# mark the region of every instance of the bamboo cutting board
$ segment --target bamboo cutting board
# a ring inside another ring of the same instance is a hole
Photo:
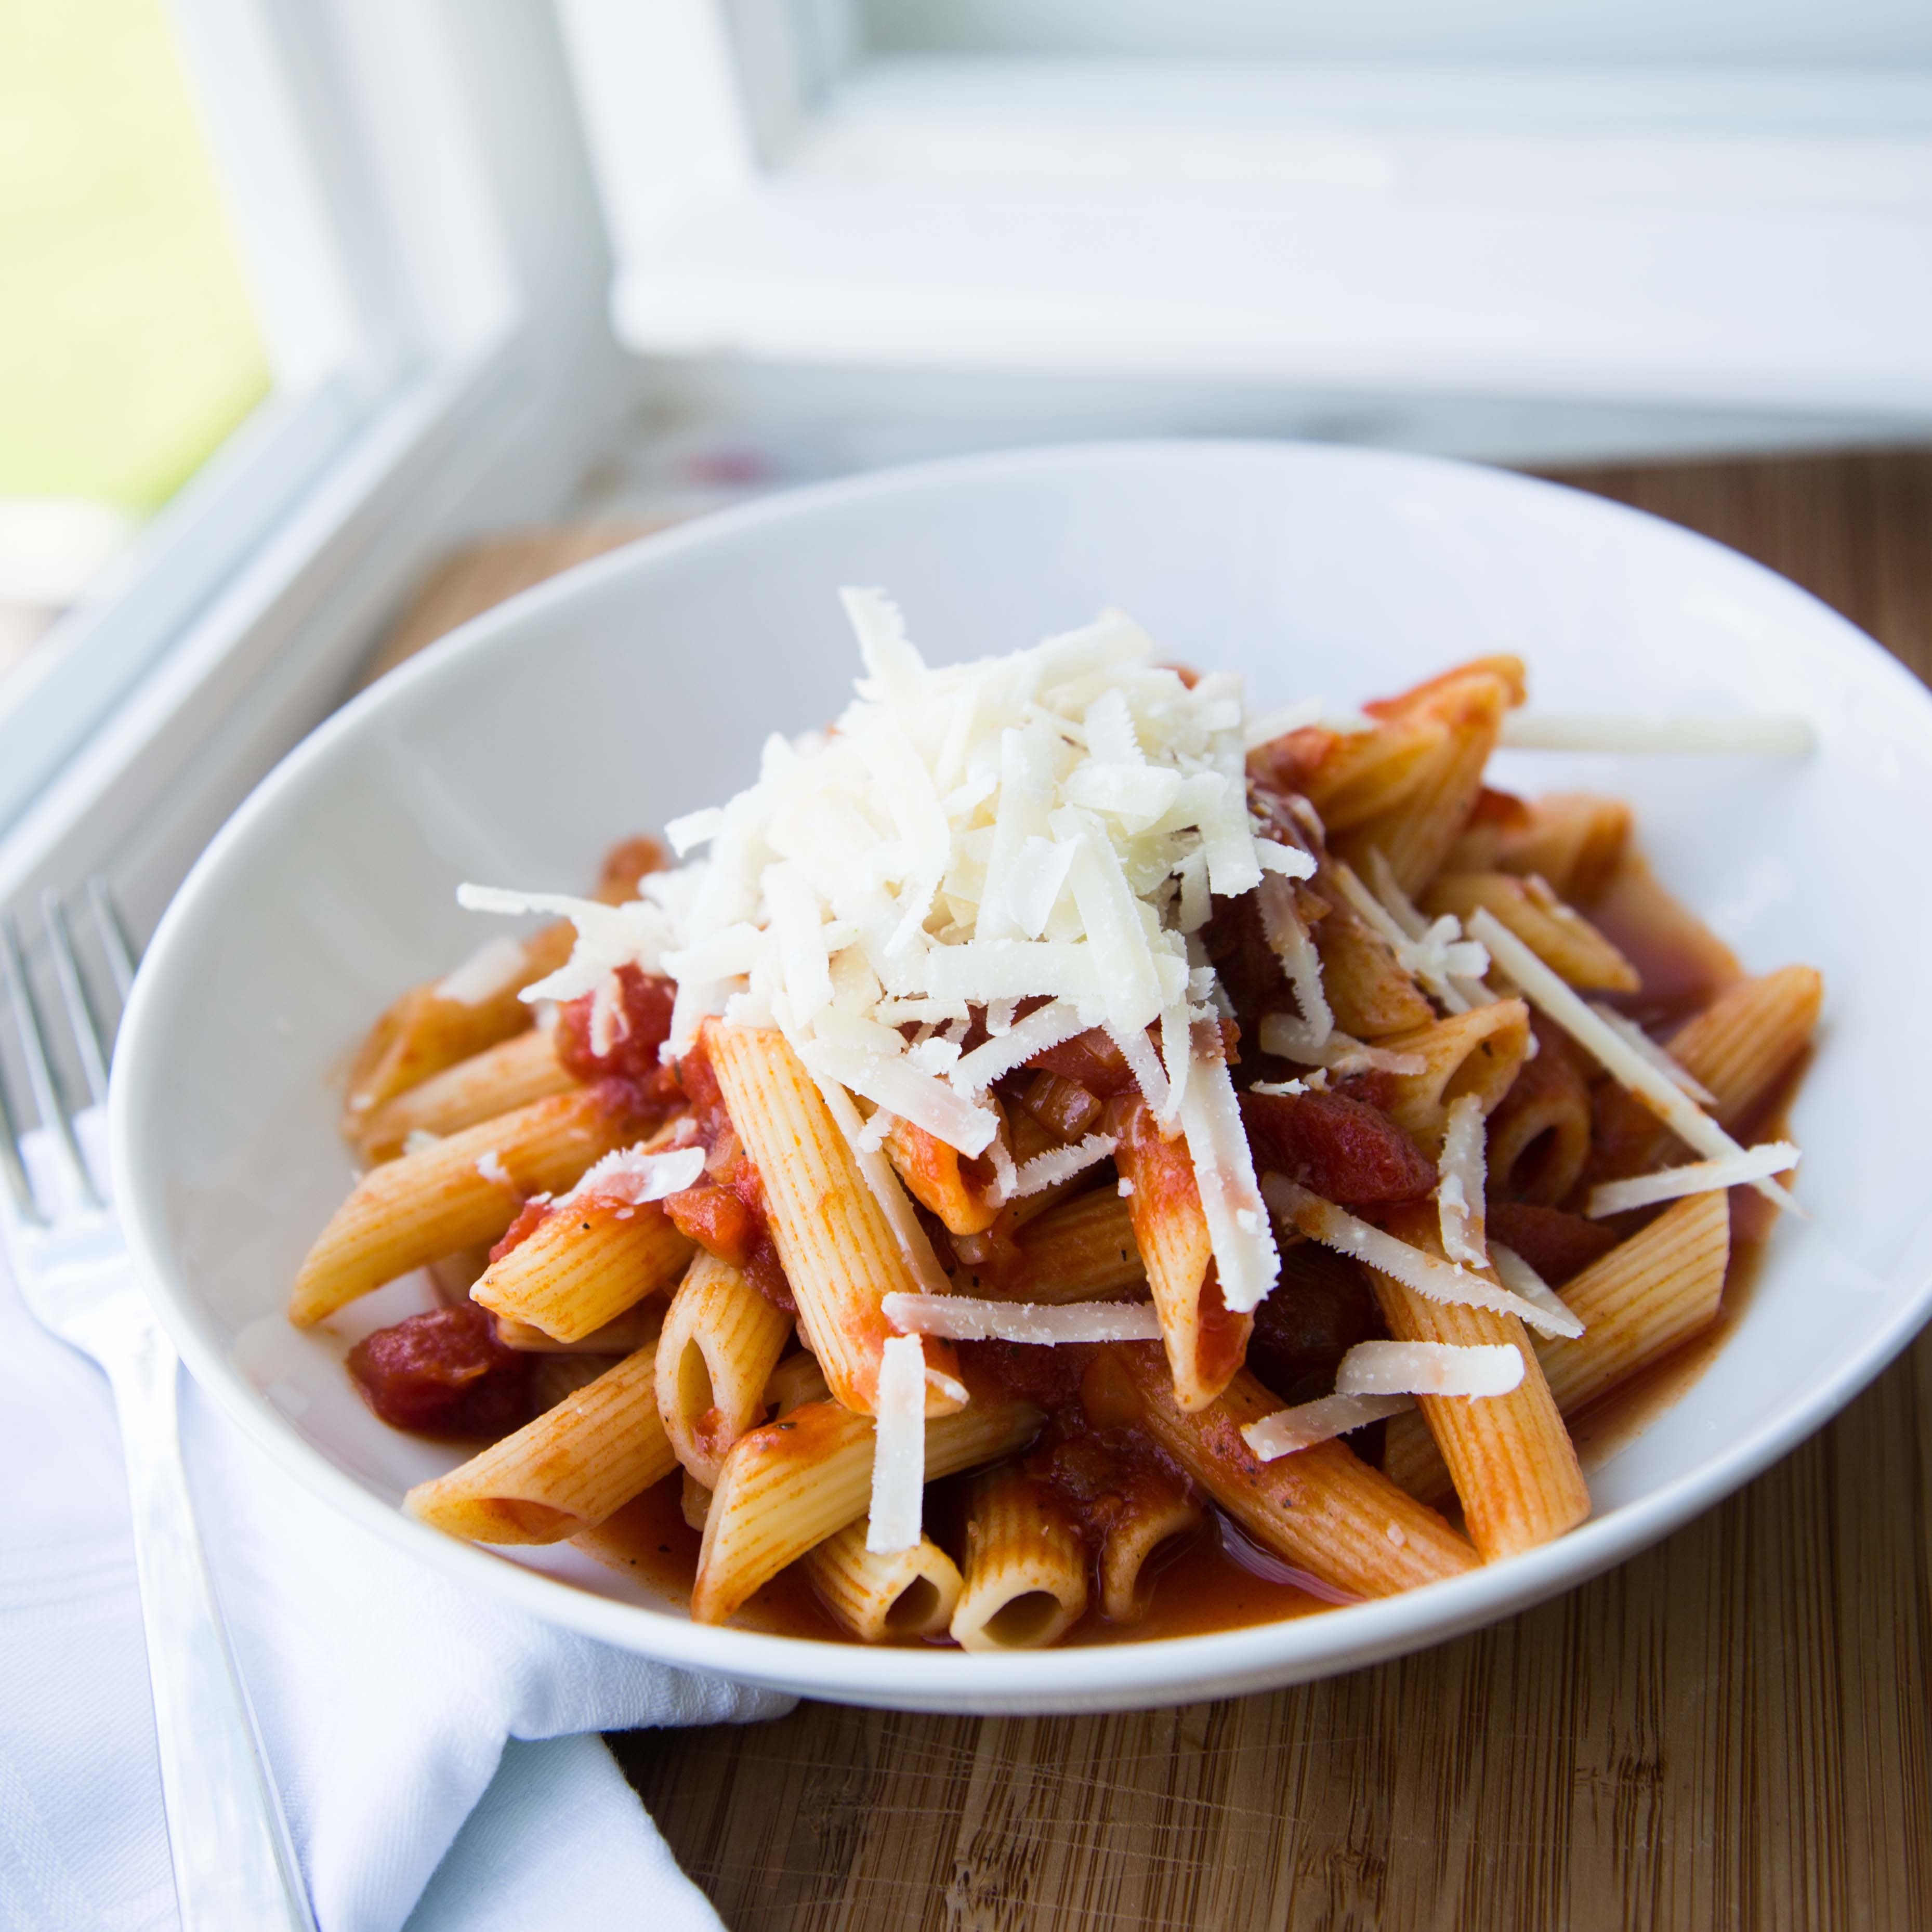
[[[1626,1566],[1548,1606],[1436,1650],[1318,1685],[1178,1710],[1086,1719],[944,1719],[810,1706],[764,1727],[631,1734],[611,1742],[672,1848],[736,1932],[1101,1932],[1114,1926],[1249,1932],[1281,1928],[1519,1930],[1932,1926],[1932,1334],[1829,1427],[1736,1498]],[[1592,470],[1564,479],[1682,522],[1758,557],[1826,598],[1932,679],[1932,453]],[[452,559],[384,654],[388,662],[504,595],[637,532],[610,525],[518,535]]]

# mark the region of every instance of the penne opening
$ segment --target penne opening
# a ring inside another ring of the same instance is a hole
[[[885,1613],[884,1626],[888,1636],[896,1638],[909,1638],[926,1634],[935,1627],[944,1606],[941,1592],[928,1577],[917,1575],[898,1594]]]
[[[694,1340],[687,1342],[679,1357],[676,1374],[676,1398],[680,1415],[694,1428],[708,1412],[717,1407],[709,1363],[699,1342]]]
[[[1010,1600],[981,1624],[982,1636],[996,1648],[1024,1648],[1038,1647],[1058,1634],[1065,1623],[1065,1607],[1057,1596],[1044,1590],[1030,1590]]]

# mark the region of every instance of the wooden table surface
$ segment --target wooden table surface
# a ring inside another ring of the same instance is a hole
[[[1276,1928],[1872,1928],[1932,1927],[1932,1334],[1828,1428],[1728,1503],[1615,1572],[1546,1606],[1436,1650],[1318,1685],[1158,1712],[1076,1719],[946,1719],[809,1706],[763,1727],[629,1734],[612,1742],[672,1848],[735,1932],[1040,1932],[1136,1927],[1247,1932]],[[1760,559],[1830,602],[1932,680],[1932,453],[1593,470],[1564,479],[1683,523]],[[519,535],[452,558],[393,639],[386,662],[522,585],[635,532],[616,524]]]

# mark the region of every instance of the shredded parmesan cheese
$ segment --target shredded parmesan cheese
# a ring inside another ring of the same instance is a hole
[[[1795,1168],[1800,1158],[1800,1149],[1789,1142],[1774,1142],[1756,1145],[1733,1156],[1690,1163],[1626,1179],[1598,1184],[1591,1190],[1586,1210],[1590,1218],[1602,1218],[1636,1208],[1755,1181]]]
[[[1485,1237],[1486,1158],[1485,1118],[1479,1098],[1465,1094],[1450,1104],[1438,1166],[1438,1183],[1436,1193],[1444,1251],[1450,1261],[1479,1268],[1489,1264]]]
[[[1591,1001],[1588,1008],[1640,1057],[1649,1061],[1700,1106],[1708,1108],[1717,1105],[1715,1096],[1636,1023],[1600,1001]]]
[[[486,941],[468,958],[435,986],[434,994],[438,998],[470,1006],[478,1005],[502,992],[513,983],[523,968],[525,953],[520,944],[508,936],[499,934]]]
[[[1504,1288],[1557,1318],[1576,1319],[1572,1312],[1528,1262],[1512,1249],[1498,1241],[1489,1243],[1490,1264]]]
[[[1538,1306],[1461,1267],[1443,1262],[1362,1220],[1276,1173],[1263,1178],[1261,1190],[1272,1212],[1303,1234],[1364,1263],[1432,1300],[1514,1314],[1541,1332],[1572,1338],[1582,1332],[1582,1323],[1566,1308],[1558,1311]]]
[[[1521,1351],[1514,1344],[1467,1346],[1428,1342],[1372,1341],[1357,1344],[1343,1357],[1336,1375],[1337,1394],[1360,1396],[1408,1394],[1435,1396],[1491,1397],[1508,1394],[1520,1384],[1526,1370]]]
[[[922,1343],[916,1335],[890,1337],[883,1346],[878,1377],[874,1460],[866,1548],[873,1553],[890,1553],[914,1547],[920,1541],[924,1480],[926,1378]]]
[[[1512,748],[1635,754],[1666,754],[1738,755],[1800,759],[1810,755],[1816,736],[1808,721],[1796,716],[1766,715],[1666,718],[1595,714],[1574,715],[1520,710],[1504,717],[1500,742]]]
[[[1585,1047],[1612,1076],[1642,1100],[1690,1147],[1716,1162],[1744,1157],[1745,1150],[1651,1060],[1634,1049],[1618,1032],[1610,1028],[1529,948],[1486,909],[1479,909],[1471,920],[1471,929],[1529,999]],[[1759,1192],[1783,1208],[1796,1208],[1792,1196],[1775,1181],[1766,1178],[1753,1182]]]
[[[513,1186],[514,1182],[503,1166],[497,1150],[493,1148],[486,1150],[475,1162],[476,1170],[481,1178],[493,1184],[506,1187]]]
[[[606,1155],[588,1169],[562,1200],[562,1204],[593,1199],[637,1206],[661,1200],[695,1185],[704,1172],[705,1149],[696,1144],[668,1151],[648,1154],[639,1148],[619,1150]]]
[[[1265,1462],[1312,1447],[1414,1407],[1413,1398],[1408,1395],[1370,1396],[1334,1394],[1274,1412],[1241,1427],[1242,1438],[1258,1460]]]
[[[1263,1016],[1258,1032],[1262,1052],[1342,1075],[1363,1071],[1382,1071],[1400,1076],[1415,1076],[1424,1072],[1426,1063],[1420,1054],[1369,1046],[1337,1030],[1330,1030],[1322,1041],[1312,1041],[1303,1024],[1292,1016],[1277,1013]]]
[[[963,1155],[988,1159],[1010,1197],[1038,1192],[1106,1158],[1112,1146],[1094,1138],[1015,1168],[1000,1144],[993,1083],[1048,1048],[1096,1028],[1117,1044],[1165,1132],[1185,1137],[1228,1306],[1250,1310],[1274,1284],[1278,1259],[1221,1048],[1218,1023],[1228,1004],[1198,938],[1214,899],[1263,889],[1271,931],[1320,1053],[1333,1030],[1315,950],[1294,910],[1293,882],[1316,871],[1308,850],[1262,836],[1249,813],[1240,680],[1222,673],[1185,683],[1137,626],[1118,612],[1010,655],[938,668],[925,662],[896,608],[877,590],[842,592],[865,669],[833,729],[766,742],[754,780],[730,799],[676,819],[669,835],[682,864],[644,878],[630,905],[466,886],[459,898],[478,910],[563,914],[578,928],[572,960],[524,996],[560,1001],[592,995],[590,1045],[608,1052],[626,1024],[615,971],[632,964],[676,982],[665,1059],[687,1052],[706,1016],[781,1030],[826,1097],[922,1287],[944,1286],[919,1223],[880,1149],[892,1117],[916,1126]]]
[[[1039,1346],[1160,1340],[1162,1333],[1157,1314],[1150,1303],[1036,1304],[947,1295],[896,1294],[886,1295],[882,1306],[887,1320],[904,1332],[958,1340],[999,1340]]]
[[[1118,1143],[1111,1136],[1096,1133],[1087,1135],[1078,1144],[1048,1150],[1017,1166],[1011,1181],[1004,1191],[1002,1199],[1022,1198],[1059,1184],[1112,1156]]]

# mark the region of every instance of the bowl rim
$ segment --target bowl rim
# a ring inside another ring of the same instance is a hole
[[[867,1646],[690,1622],[678,1615],[614,1599],[445,1535],[404,1515],[312,1445],[249,1384],[205,1322],[185,1267],[170,1250],[158,1188],[143,1152],[143,1126],[156,1112],[148,1040],[166,1026],[178,952],[218,904],[232,856],[260,838],[278,803],[322,772],[340,745],[412,693],[538,634],[547,616],[609,582],[698,548],[741,544],[762,530],[884,496],[1094,463],[1317,464],[1438,477],[1531,501],[1563,497],[1609,524],[1711,554],[1809,610],[1804,648],[1889,675],[1932,744],[1932,696],[1893,655],[1810,592],[1725,545],[1644,512],[1562,484],[1442,457],[1281,440],[1155,439],[1058,443],[944,458],[783,490],[639,538],[532,586],[459,626],[325,718],[258,783],[196,860],[152,938],[124,1016],[110,1088],[110,1143],[123,1226],[148,1292],[195,1381],[269,1459],[339,1513],[453,1578],[489,1590],[538,1618],[668,1664],[843,1702],[932,1711],[1077,1711],[1153,1706],[1298,1682],[1360,1667],[1462,1634],[1585,1582],[1679,1527],[1749,1480],[1829,1420],[1899,1354],[1932,1309],[1932,1245],[1922,1238],[1886,1271],[1894,1297],[1859,1350],[1833,1375],[1683,1474],[1540,1549],[1396,1596],[1229,1630],[1012,1653]]]

